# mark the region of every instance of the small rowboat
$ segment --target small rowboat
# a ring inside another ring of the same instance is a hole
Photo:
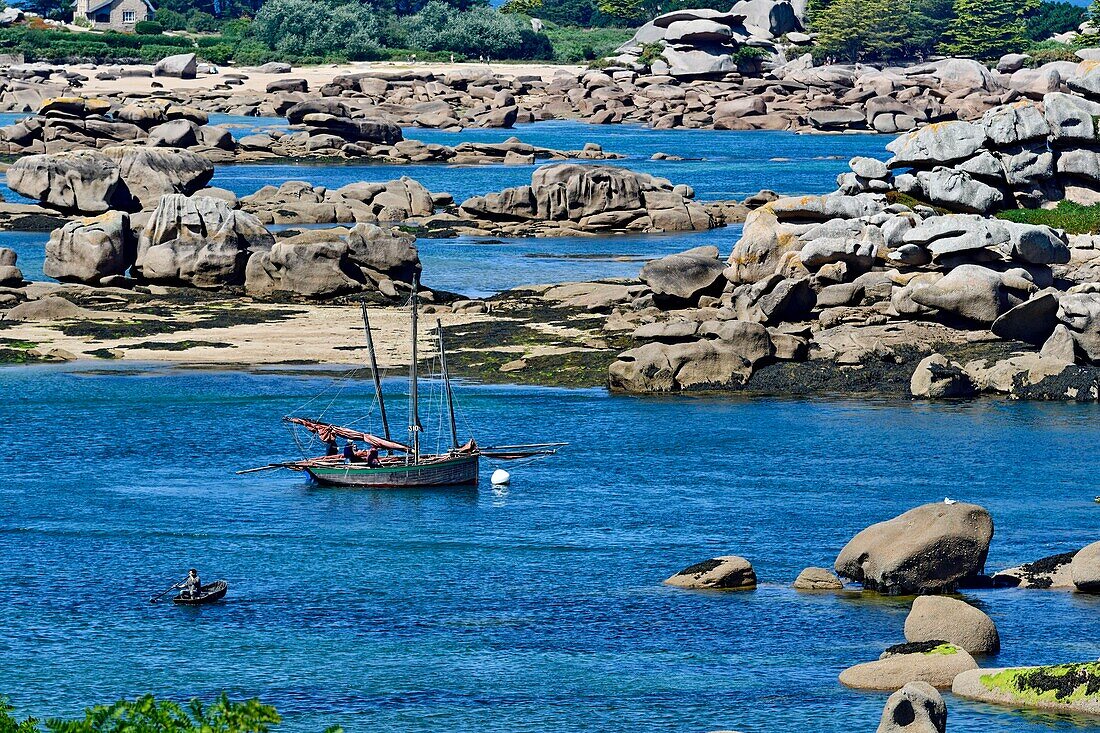
[[[173,599],[173,603],[181,605],[201,605],[210,604],[219,601],[226,595],[228,587],[226,582],[222,580],[217,581],[201,586],[199,595],[192,597],[183,593],[179,594]]]

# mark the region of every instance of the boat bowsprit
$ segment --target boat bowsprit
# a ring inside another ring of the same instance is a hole
[[[182,592],[173,599],[173,603],[181,605],[204,605],[214,603],[222,599],[226,595],[228,586],[225,580],[218,580],[211,583],[202,585],[198,595],[192,596],[186,592]]]

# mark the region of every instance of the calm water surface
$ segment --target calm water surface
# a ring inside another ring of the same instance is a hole
[[[626,398],[602,392],[474,386],[460,390],[462,434],[475,424],[481,442],[567,440],[573,445],[554,460],[516,468],[510,489],[386,492],[313,489],[296,474],[235,476],[232,471],[299,453],[278,417],[301,408],[340,421],[362,416],[366,384],[320,376],[182,372],[165,369],[89,371],[73,367],[1,369],[0,536],[0,686],[24,714],[76,714],[84,704],[149,691],[165,696],[256,695],[279,706],[291,731],[315,731],[336,722],[353,731],[708,731],[873,731],[886,695],[847,691],[835,681],[840,670],[902,639],[905,602],[795,593],[786,586],[805,565],[829,565],[846,539],[869,523],[943,496],[980,502],[992,511],[997,527],[989,564],[994,569],[1094,541],[1100,516],[1093,447],[1100,438],[1100,407],[992,402],[958,405],[821,401]],[[991,665],[1095,659],[1100,653],[1100,600],[1056,592],[1003,590],[970,594],[1000,626],[1004,651]],[[731,551],[751,557],[765,585],[755,592],[729,595],[672,591],[659,582],[688,563]],[[1018,714],[949,699],[951,729],[987,733],[1098,729],[1096,721]],[[231,584],[229,603],[196,610],[149,604],[146,599],[192,565]],[[402,382],[387,382],[394,414],[401,414]]]

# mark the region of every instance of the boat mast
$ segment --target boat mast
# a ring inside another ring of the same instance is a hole
[[[361,305],[372,374],[377,400],[380,407],[381,418],[384,430],[384,435],[387,441],[391,441],[391,436],[377,362],[375,349],[368,315],[368,311],[365,299],[362,299]]]
[[[410,373],[409,430],[411,434],[412,454],[414,465],[419,463],[420,453],[420,422],[418,408],[418,363],[418,343],[418,275],[414,274],[412,283],[411,304],[411,327],[412,343]]]
[[[453,449],[457,451],[459,447],[454,407],[453,394],[447,365],[442,324],[441,319],[437,319],[437,329],[439,341],[439,353],[441,369],[444,382],[447,400],[449,415]]]

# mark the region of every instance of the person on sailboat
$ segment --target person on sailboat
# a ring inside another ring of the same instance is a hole
[[[198,596],[201,591],[201,581],[196,569],[192,568],[184,581],[176,587],[181,589],[191,598]]]
[[[335,435],[330,434],[328,438],[324,440],[326,448],[326,457],[336,456],[340,454],[340,452]]]
[[[373,468],[377,468],[382,466],[379,456],[379,452],[377,447],[371,445],[366,456],[366,462],[369,467]]]
[[[357,450],[353,441],[347,439],[343,451],[343,457],[347,463],[357,463],[362,461],[362,458]]]

